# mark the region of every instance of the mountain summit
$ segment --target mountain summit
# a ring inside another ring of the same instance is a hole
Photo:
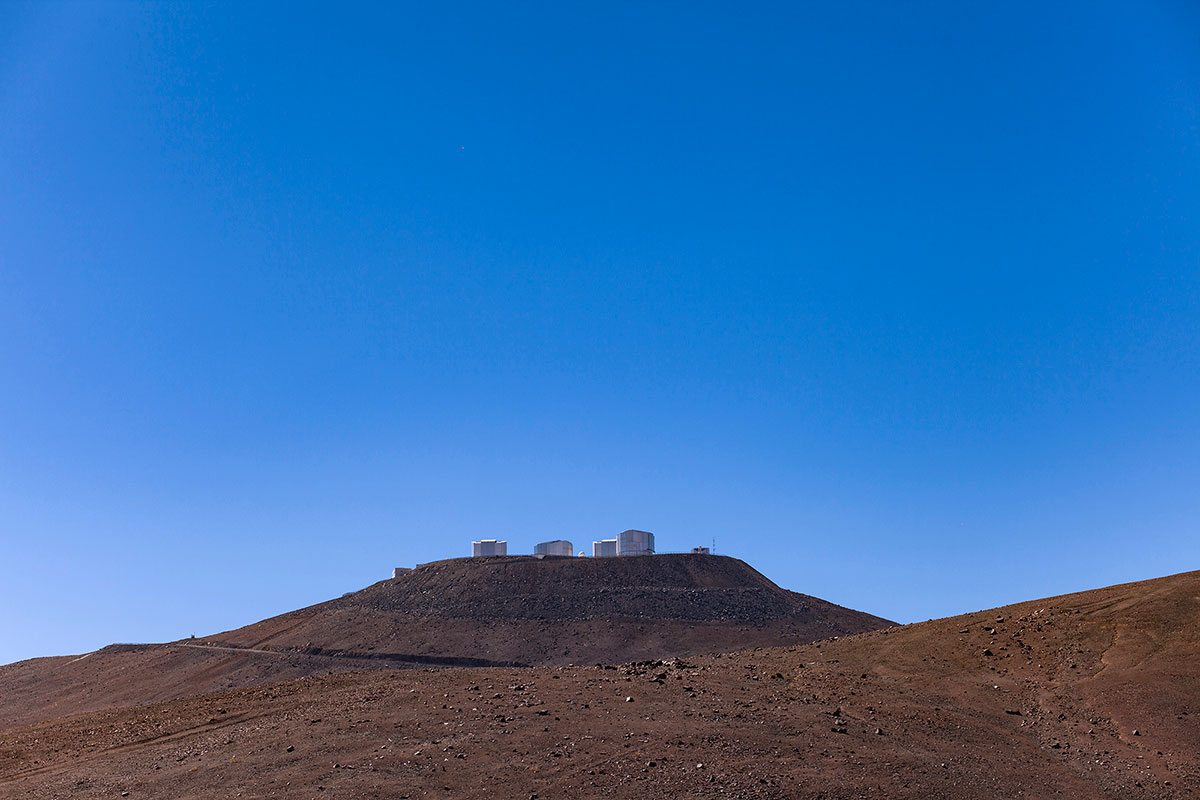
[[[0,728],[79,712],[264,684],[317,673],[384,668],[606,664],[727,652],[765,646],[792,645],[888,627],[889,621],[781,588],[742,561],[726,556],[679,554],[596,559],[512,556],[454,559],[426,564],[342,597],[222,633],[158,644],[114,645],[84,656],[36,659],[0,668]]]

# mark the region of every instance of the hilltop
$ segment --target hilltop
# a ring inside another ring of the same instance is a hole
[[[732,557],[705,555],[659,555],[604,559],[511,557],[457,559],[432,563],[347,596],[212,637],[212,641],[240,646],[379,657],[438,659],[476,663],[533,665],[627,661],[726,651],[766,645],[812,641],[892,625],[889,621],[778,587],[746,563]]]
[[[726,654],[609,666],[375,671],[316,677],[134,709],[111,710],[0,733],[0,791],[31,798],[181,797],[533,797],[860,798],[1059,798],[1141,800],[1195,797],[1200,783],[1200,573],[1189,573],[815,643]]]
[[[84,656],[38,659],[0,668],[0,728],[114,706],[140,704],[336,671],[419,667],[518,666],[610,663],[667,658],[814,641],[892,625],[886,620],[782,589],[742,561],[730,557],[687,554],[594,559],[521,556],[457,559],[431,563],[339,598],[229,631],[170,643],[112,646]]]

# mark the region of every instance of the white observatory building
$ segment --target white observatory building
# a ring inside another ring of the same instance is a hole
[[[592,554],[594,558],[611,557],[617,556],[617,539],[604,539],[593,542],[593,550]]]
[[[472,557],[499,556],[507,556],[507,541],[503,540],[489,539],[486,539],[472,542]]]
[[[655,551],[654,535],[650,532],[638,530],[627,530],[618,534],[615,538],[598,540],[593,542],[593,557],[599,558],[606,557],[653,555]]]
[[[653,555],[655,551],[654,535],[650,532],[638,530],[626,530],[616,536],[616,556],[630,556]]]
[[[573,554],[573,546],[571,542],[567,540],[558,539],[536,544],[534,550],[534,554],[540,556],[558,556],[571,557]]]

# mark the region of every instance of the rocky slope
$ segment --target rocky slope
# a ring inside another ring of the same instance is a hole
[[[480,668],[343,673],[132,709],[112,710],[0,732],[0,795],[18,797],[140,798],[281,797],[373,798],[596,797],[793,798],[1065,798],[1126,800],[1196,797],[1200,783],[1200,573],[1189,573],[799,646],[605,667]]]
[[[739,559],[708,555],[663,555],[613,559],[507,557],[451,560],[433,563],[350,595],[209,638],[213,641],[237,646],[376,657],[446,659],[448,663],[511,664],[532,665],[622,661],[727,651],[762,645],[812,641],[889,626],[889,621],[780,588]]]
[[[133,705],[335,671],[412,667],[514,666],[621,662],[639,659],[657,659],[811,641],[888,626],[886,620],[782,589],[738,559],[720,556],[664,555],[613,559],[507,557],[440,561],[345,596],[222,634],[164,644],[113,646],[85,656],[33,660],[0,668],[0,728],[118,705]]]

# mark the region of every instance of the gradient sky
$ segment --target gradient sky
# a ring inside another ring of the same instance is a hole
[[[905,622],[1200,567],[1200,12],[1191,2],[651,4],[592,3],[395,5],[3,3],[0,21],[0,661],[219,631],[362,587],[401,565],[468,553],[470,538],[504,537],[517,552],[546,537],[581,545],[631,526],[656,531],[660,550],[708,544],[745,559],[784,586]]]

